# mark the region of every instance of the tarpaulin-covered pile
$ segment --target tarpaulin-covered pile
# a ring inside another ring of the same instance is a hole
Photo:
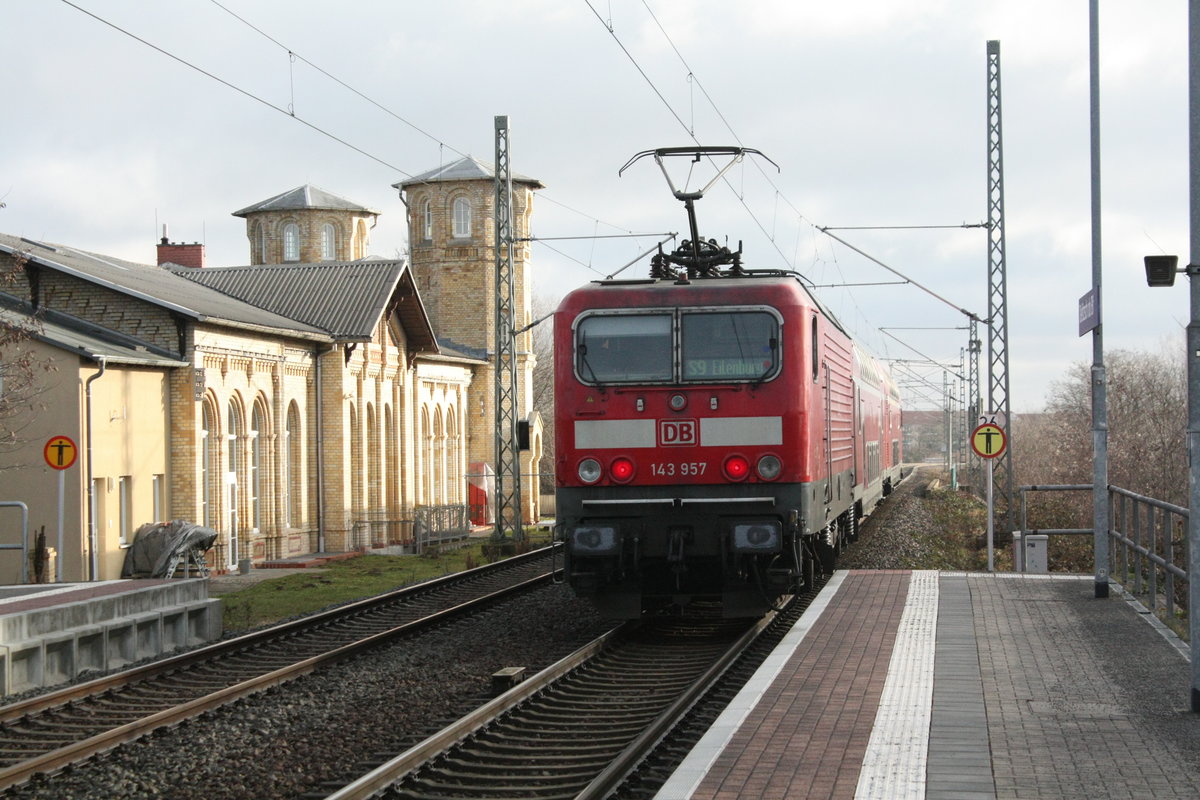
[[[203,553],[212,547],[217,535],[214,530],[185,520],[176,520],[165,523],[148,523],[141,526],[136,532],[134,541],[127,551],[121,574],[123,578],[166,578],[173,563],[186,559],[190,552]]]

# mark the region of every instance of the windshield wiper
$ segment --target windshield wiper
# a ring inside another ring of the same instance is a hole
[[[777,338],[773,337],[769,339],[769,349],[771,353],[771,359],[770,363],[764,372],[757,378],[751,382],[751,388],[758,388],[761,383],[776,369],[776,358],[778,347],[778,342]]]
[[[587,354],[588,348],[586,342],[582,342],[578,347],[579,358],[580,364],[586,368],[591,375],[591,379],[598,389],[604,390],[604,386],[598,378],[593,368],[587,358]]]

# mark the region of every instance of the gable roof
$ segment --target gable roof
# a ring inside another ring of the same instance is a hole
[[[211,288],[280,315],[325,330],[337,341],[369,341],[381,319],[394,307],[414,351],[438,351],[431,325],[405,262],[400,260],[362,260],[350,262],[293,263],[231,267],[174,268],[176,273],[188,280]]]
[[[11,295],[0,293],[0,324],[29,330],[31,338],[96,361],[104,360],[108,363],[160,367],[180,367],[190,365],[178,355],[143,341],[64,313],[48,309],[36,312],[30,304]]]
[[[334,194],[310,184],[305,184],[234,212],[233,216],[243,217],[259,212],[293,210],[326,210],[351,211],[379,217],[380,211],[367,208],[348,199]]]
[[[193,320],[312,340],[329,341],[329,335],[325,330],[253,305],[238,298],[186,279],[171,268],[136,263],[79,250],[65,245],[47,243],[0,233],[0,252],[26,257],[33,263],[130,296]]]
[[[495,168],[468,155],[458,160],[397,183],[392,184],[393,188],[403,189],[411,185],[437,182],[471,180],[496,180]],[[546,188],[540,181],[514,172],[511,179],[515,182],[530,184],[536,189]]]

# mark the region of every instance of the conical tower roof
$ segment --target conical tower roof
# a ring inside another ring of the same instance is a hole
[[[305,184],[260,202],[234,212],[232,216],[245,217],[251,214],[262,212],[293,210],[330,210],[355,212],[365,215],[379,216],[380,212],[369,208],[310,184]]]
[[[493,166],[480,161],[471,156],[466,156],[458,160],[393,184],[394,188],[403,189],[416,184],[470,180],[495,180],[495,170]],[[546,188],[538,179],[514,173],[512,175],[513,181],[532,185],[534,189]]]

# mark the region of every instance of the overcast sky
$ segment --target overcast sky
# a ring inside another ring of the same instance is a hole
[[[644,235],[535,244],[534,292],[548,300],[617,269],[654,244],[656,233],[687,230],[683,209],[650,159],[616,174],[633,153],[665,145],[743,145],[771,157],[737,166],[697,205],[702,236],[744,246],[747,266],[792,268],[819,285],[894,281],[898,278],[817,228],[893,226],[906,229],[834,231],[845,241],[947,299],[945,304],[909,284],[823,288],[820,297],[871,350],[888,358],[957,362],[967,342],[963,309],[987,317],[987,234],[966,226],[986,221],[987,40],[1000,41],[1012,404],[1017,413],[1041,409],[1050,383],[1072,363],[1091,363],[1091,336],[1077,336],[1077,300],[1091,285],[1087,3],[1034,0],[839,0],[644,0],[359,0],[351,4],[294,0],[77,0],[76,5],[154,46],[157,50],[59,0],[0,0],[5,45],[2,84],[6,107],[0,150],[0,231],[151,264],[163,222],[173,241],[203,241],[210,266],[249,262],[244,223],[231,212],[307,182],[383,212],[372,234],[372,252],[389,258],[407,252],[405,209],[391,184],[465,155],[494,160],[494,116],[509,115],[511,169],[547,184],[535,204],[534,233],[541,237]],[[1187,256],[1187,16],[1183,1],[1135,3],[1100,2],[1105,341],[1108,349],[1182,350],[1188,291],[1146,288],[1141,256],[1159,252]],[[686,160],[668,163],[680,185],[689,180]],[[924,393],[936,399],[941,372],[919,369],[935,386]],[[701,164],[688,185],[707,183],[712,168]],[[913,393],[912,406],[932,405]]]

